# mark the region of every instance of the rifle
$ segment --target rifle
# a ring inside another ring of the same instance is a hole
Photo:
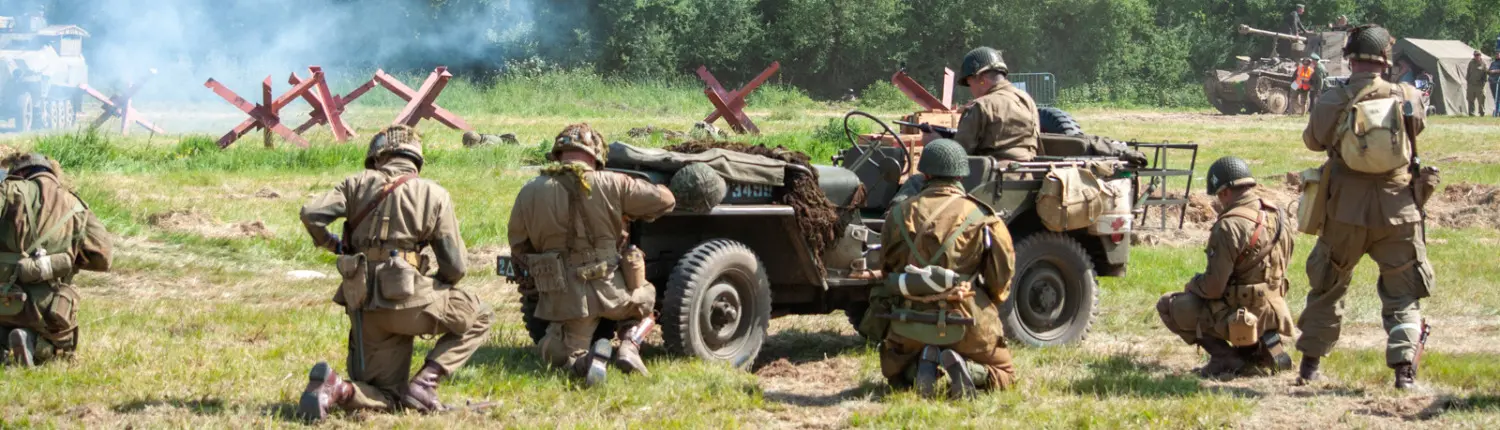
[[[358,380],[363,379],[364,364],[363,355],[364,351],[363,338],[363,304],[350,304],[351,326],[350,336],[348,341],[350,372],[351,379]],[[337,255],[346,255],[347,247],[341,236],[336,242],[335,251]],[[373,293],[373,289],[367,272],[366,279],[367,293]],[[343,237],[347,237],[347,223],[345,233]]]
[[[1415,123],[1414,105],[1409,99],[1403,102],[1403,125],[1412,148],[1412,156],[1408,166],[1410,177],[1408,188],[1413,198],[1413,202],[1416,206],[1421,220],[1421,236],[1423,243],[1427,244],[1427,233],[1426,228],[1427,214],[1420,196],[1419,185],[1422,181],[1423,168],[1418,150],[1417,136],[1414,129]],[[1437,173],[1434,167],[1432,173]]]
[[[944,138],[953,138],[958,131],[956,128],[952,128],[932,125],[927,123],[915,123],[904,121],[893,121],[893,123],[904,126],[915,128],[928,133],[935,133]]]

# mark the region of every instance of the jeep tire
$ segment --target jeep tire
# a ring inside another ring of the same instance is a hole
[[[1084,340],[1098,310],[1098,290],[1092,259],[1078,242],[1068,235],[1051,232],[1042,232],[1027,236],[1017,244],[1016,269],[1008,300],[1001,305],[1001,315],[1005,333],[1011,339],[1030,346],[1048,346],[1072,344]]]
[[[725,362],[737,368],[747,369],[753,364],[765,341],[771,314],[771,300],[770,285],[765,268],[754,252],[740,242],[724,239],[716,239],[699,244],[681,258],[673,269],[667,282],[660,323],[665,345],[671,352],[700,358],[708,361]]]

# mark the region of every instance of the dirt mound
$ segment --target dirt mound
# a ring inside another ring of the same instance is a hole
[[[193,210],[173,210],[148,216],[148,223],[155,227],[167,230],[197,234],[205,237],[216,238],[271,238],[275,234],[260,220],[231,223],[222,223],[210,217]]]
[[[1148,219],[1136,228],[1132,240],[1134,245],[1158,246],[1200,246],[1206,243],[1210,231],[1218,216],[1215,199],[1203,193],[1189,193],[1185,218],[1180,218],[1183,214],[1183,207],[1168,207],[1164,210],[1167,221],[1167,230],[1160,229],[1161,208],[1152,208]],[[1299,195],[1294,186],[1283,184],[1267,183],[1257,188],[1259,195],[1269,203],[1281,209],[1288,217],[1289,225],[1295,225],[1295,202]],[[1166,198],[1181,199],[1181,193],[1174,194],[1168,193]],[[1176,228],[1180,219],[1183,221],[1181,229]],[[1159,192],[1155,197],[1162,197]]]
[[[1486,227],[1500,229],[1500,186],[1460,182],[1448,186],[1439,194],[1429,201],[1427,209],[1429,219],[1434,225],[1451,228]]]

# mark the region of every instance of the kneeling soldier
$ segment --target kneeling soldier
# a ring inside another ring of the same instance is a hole
[[[390,410],[405,407],[425,412],[444,409],[435,392],[440,381],[463,365],[486,339],[493,312],[474,294],[455,287],[465,274],[465,248],[449,193],[435,182],[417,177],[425,161],[417,132],[406,126],[392,126],[373,137],[363,171],[346,179],[335,188],[302,208],[301,219],[316,244],[338,254],[337,267],[344,280],[332,300],[346,308],[353,321],[348,362],[350,381],[342,380],[325,361],[316,364],[309,374],[310,381],[299,403],[298,414],[310,420],[323,419],[333,405],[346,409]],[[415,336],[441,335],[416,376],[408,380]],[[328,231],[327,226],[339,218],[345,218],[343,238]]]
[[[61,168],[41,154],[24,154],[8,162],[9,174],[0,185],[0,213],[4,214],[0,231],[0,281],[0,331],[6,334],[8,348],[0,352],[0,356],[10,355],[10,361],[22,366],[32,366],[57,358],[70,358],[76,349],[78,328],[76,314],[80,297],[72,285],[73,277],[81,270],[105,272],[110,269],[112,249],[109,237],[103,226],[82,201],[60,182]]]
[[[917,168],[927,179],[921,193],[894,206],[886,216],[883,242],[886,285],[872,289],[870,307],[860,331],[871,339],[884,339],[880,347],[881,371],[894,387],[915,386],[925,397],[934,394],[939,365],[950,380],[949,390],[952,397],[973,397],[978,389],[1004,389],[1012,386],[1014,371],[999,317],[998,305],[1006,299],[1014,267],[1014,248],[1007,228],[992,210],[966,193],[960,180],[969,174],[966,151],[956,141],[941,139],[927,145]]]
[[[517,263],[527,271],[535,290],[520,293],[540,295],[534,317],[551,322],[539,346],[542,358],[552,365],[568,369],[588,386],[604,383],[610,358],[626,372],[648,372],[639,355],[640,342],[652,326],[651,318],[656,300],[656,289],[645,280],[643,257],[638,249],[625,246],[630,219],[653,220],[675,208],[675,199],[665,186],[602,169],[608,152],[603,136],[584,123],[567,126],[556,138],[548,159],[559,163],[544,168],[539,177],[527,183],[518,194],[508,226],[509,241]],[[621,343],[616,352],[608,338],[592,339],[601,319],[620,321],[617,336]]]
[[[1282,344],[1283,339],[1293,338],[1293,322],[1285,301],[1289,285],[1285,270],[1292,254],[1295,228],[1279,210],[1259,197],[1248,165],[1239,158],[1225,156],[1210,166],[1207,181],[1209,194],[1217,197],[1223,209],[1211,231],[1206,250],[1207,269],[1187,283],[1184,292],[1165,294],[1156,305],[1165,326],[1189,344],[1201,346],[1210,356],[1210,362],[1199,370],[1203,377],[1232,377],[1247,369],[1247,363],[1274,371],[1290,369],[1291,361]]]

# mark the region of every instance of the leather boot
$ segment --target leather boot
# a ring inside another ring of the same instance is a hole
[[[1210,361],[1199,370],[1200,376],[1205,378],[1225,380],[1231,379],[1241,371],[1245,365],[1245,361],[1240,357],[1237,350],[1229,345],[1226,341],[1220,339],[1200,338],[1197,343],[1210,355]]]
[[[934,346],[925,346],[919,355],[919,359],[917,365],[917,373],[914,380],[914,384],[919,394],[925,398],[930,398],[935,395],[935,391],[937,376],[937,369],[941,358],[941,349]]]
[[[977,396],[979,384],[987,382],[988,374],[984,369],[973,366],[959,354],[952,350],[944,349],[941,355],[941,363],[950,380],[950,397],[954,399],[972,399]]]
[[[11,329],[7,336],[10,355],[13,359],[16,365],[24,367],[31,367],[35,366],[35,354],[36,344],[35,335],[31,330],[25,329]]]
[[[591,387],[601,385],[606,381],[607,373],[607,367],[612,355],[611,339],[601,338],[595,340],[588,353],[576,359],[573,365],[573,370],[576,376],[583,379],[586,387]]]
[[[615,351],[614,362],[624,373],[638,373],[644,376],[649,376],[650,374],[644,362],[640,356],[640,345],[630,339],[629,332],[634,325],[629,325],[620,329],[617,334],[621,345]]]
[[[1408,390],[1414,387],[1416,383],[1416,368],[1410,363],[1401,363],[1393,366],[1395,376],[1394,387],[1399,390]]]
[[[354,391],[353,385],[340,378],[327,362],[318,362],[309,373],[309,382],[300,399],[296,415],[302,419],[315,422],[326,418],[330,408],[345,403],[353,397]]]
[[[1299,385],[1314,381],[1320,380],[1322,376],[1319,370],[1321,357],[1318,357],[1305,355],[1300,363],[1298,383]]]
[[[414,409],[421,412],[434,412],[446,409],[439,399],[436,391],[440,381],[447,373],[436,364],[428,361],[410,381],[408,388],[403,396],[402,401],[405,407]]]

